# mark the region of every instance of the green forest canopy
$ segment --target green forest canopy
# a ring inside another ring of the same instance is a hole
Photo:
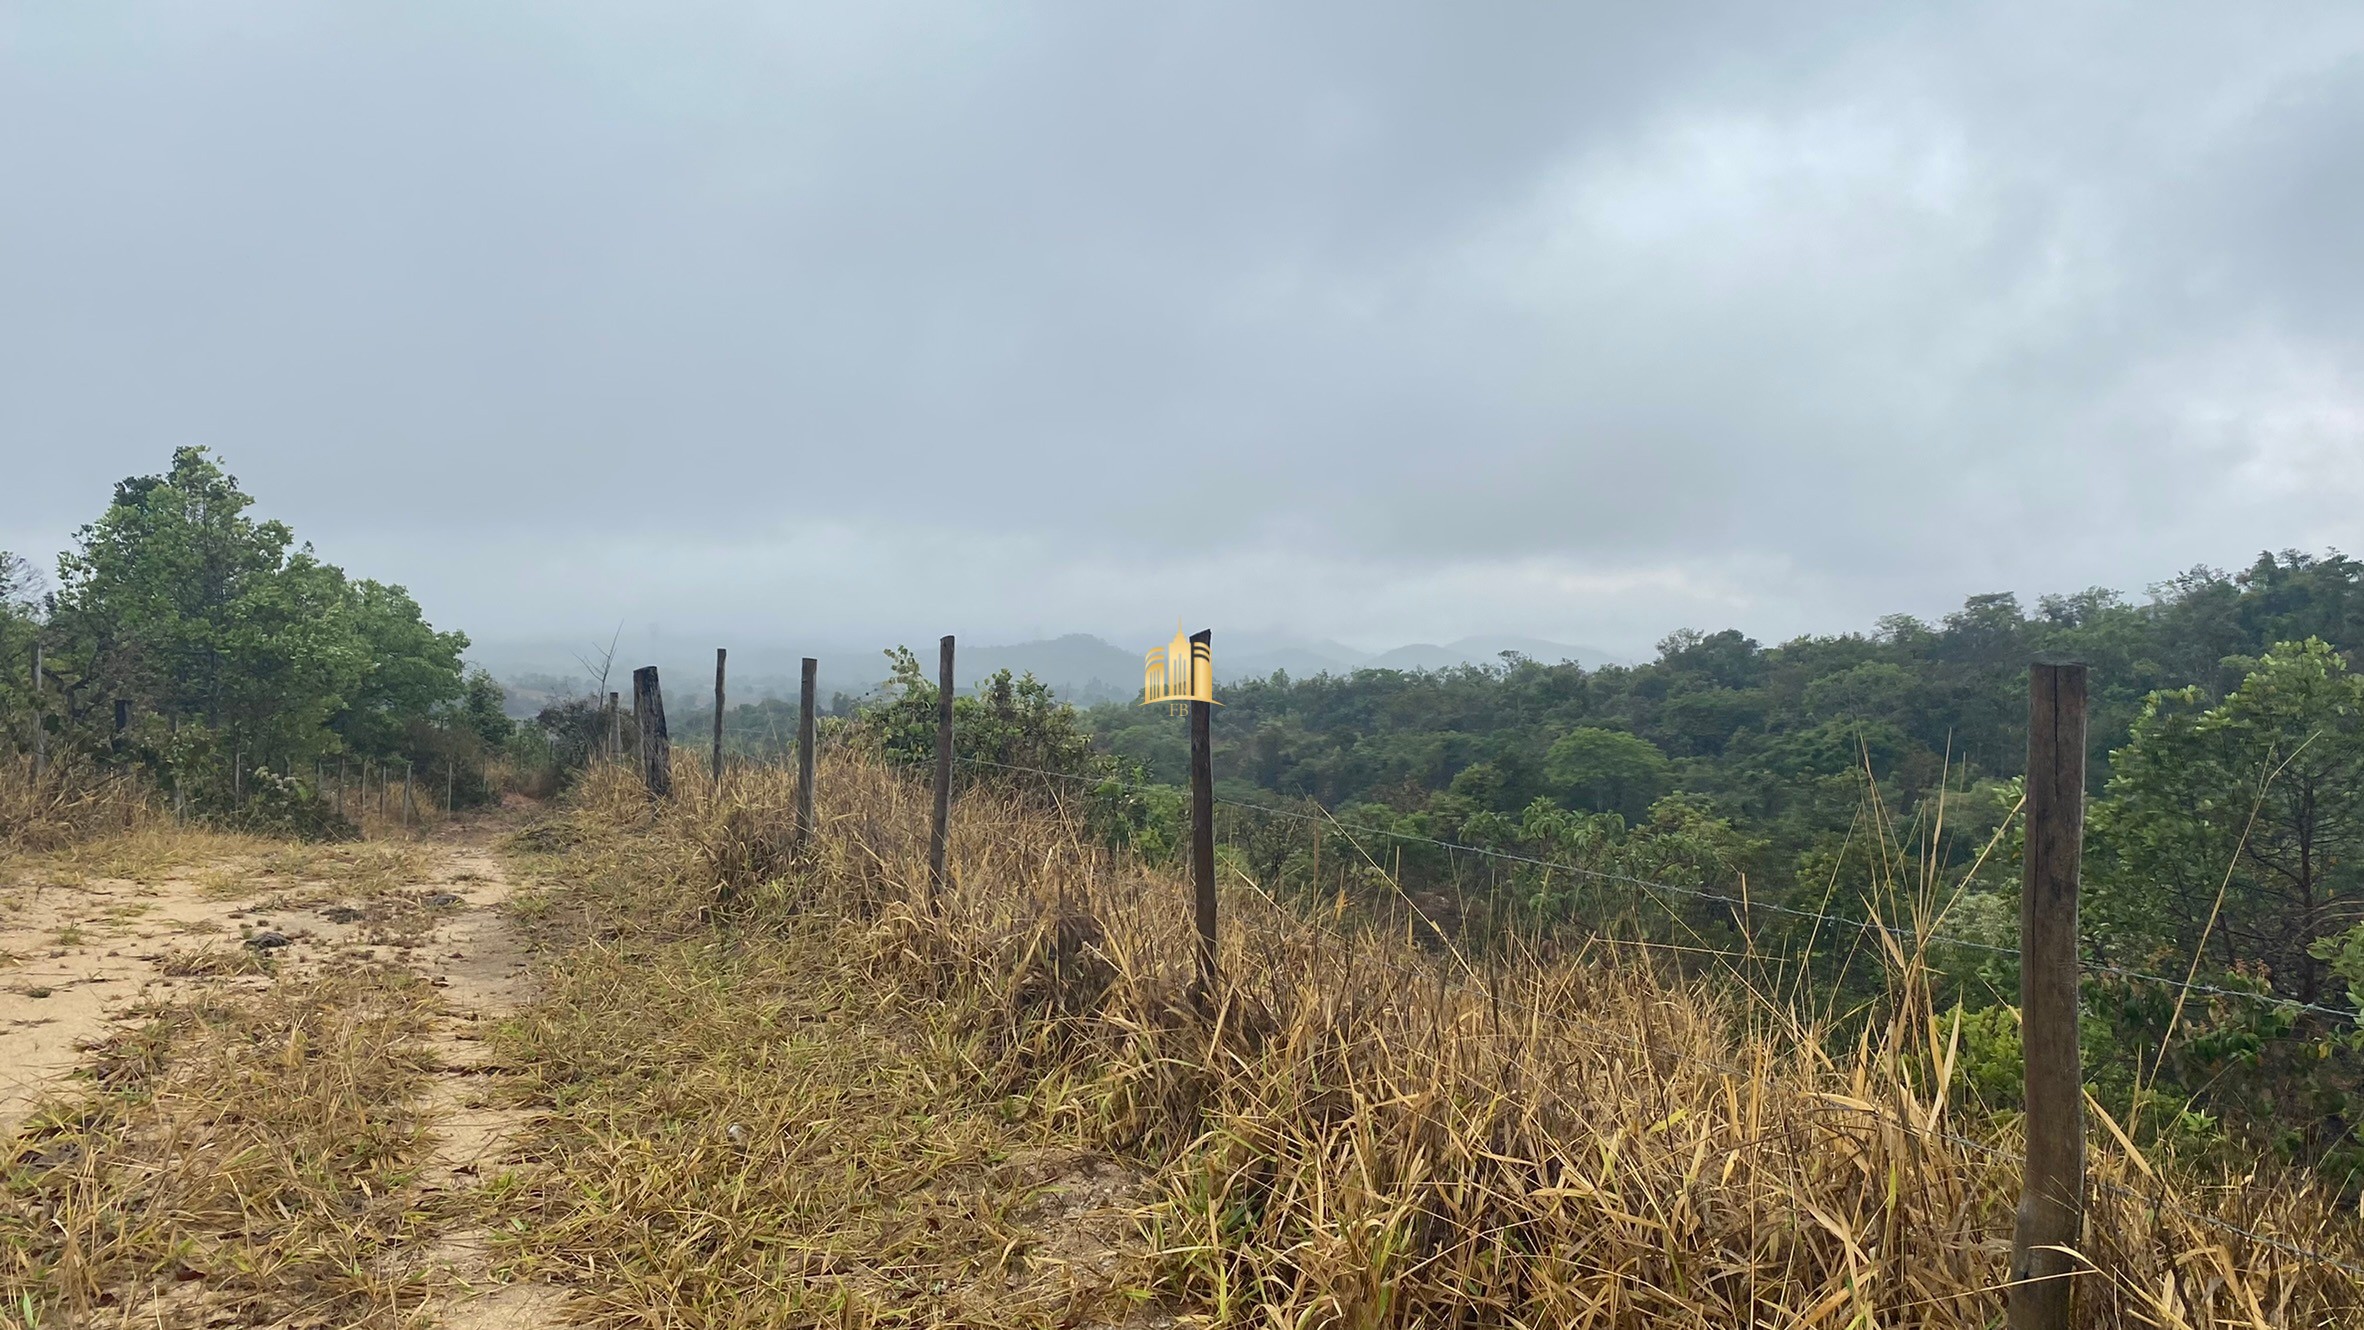
[[[494,681],[463,666],[464,634],[433,629],[403,587],[355,577],[322,560],[283,523],[252,518],[252,499],[205,449],[185,446],[164,473],[123,480],[102,515],[76,533],[74,547],[59,558],[56,589],[36,599],[31,568],[20,558],[0,556],[0,639],[10,660],[26,661],[36,637],[43,648],[44,684],[36,716],[26,669],[15,666],[0,677],[0,710],[17,729],[39,723],[57,751],[127,753],[202,803],[230,799],[229,766],[307,774],[315,760],[355,757],[436,766],[480,757],[509,734]],[[117,703],[126,704],[134,728],[119,741],[112,729]]]
[[[1826,1008],[1873,996],[1857,934],[1814,915],[1916,926],[1975,946],[1937,951],[1949,995],[1972,1011],[2005,1016],[2016,992],[2017,860],[2013,826],[2031,659],[2079,659],[2091,665],[2090,795],[2085,890],[2089,1067],[2146,1065],[2147,1094],[2178,1096],[2177,1108],[2258,1124],[2297,1156],[2364,1165],[2349,1124],[2364,1120],[2364,1053],[2353,1025],[2280,1004],[2206,999],[2176,1013],[2174,989],[2112,972],[2161,973],[2316,1007],[2353,1009],[2364,982],[2364,678],[2351,669],[2364,642],[2364,566],[2343,555],[2281,552],[2234,574],[2198,568],[2154,588],[2139,604],[2106,589],[2040,599],[2032,614],[2012,594],[1977,595],[1935,624],[1892,615],[1868,633],[1804,637],[1769,648],[1735,631],[1671,634],[1647,665],[1592,669],[1509,656],[1495,666],[1255,680],[1226,689],[1215,723],[1218,795],[1243,803],[1324,808],[1334,818],[1318,849],[1306,824],[1226,808],[1228,851],[1255,880],[1285,889],[1323,867],[1316,889],[1359,888],[1383,898],[1397,878],[1432,914],[1569,924],[1689,951],[1793,956],[1807,991]],[[1159,782],[1181,783],[1187,758],[1183,728],[1160,708],[1103,704],[1084,713],[1102,747]],[[1973,1021],[1995,1058],[2016,1059],[2016,1027]],[[1493,860],[1436,843],[1502,852]]]

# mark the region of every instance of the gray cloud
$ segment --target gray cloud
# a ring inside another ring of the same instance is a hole
[[[1637,647],[1678,624],[1737,624],[1765,636],[1856,627],[1890,608],[1937,612],[1970,591],[2125,585],[2283,545],[2352,544],[2364,489],[2364,279],[2352,238],[2364,231],[2364,18],[2345,5],[2285,6],[2269,21],[2212,6],[1692,7],[463,5],[18,9],[0,36],[0,546],[52,551],[117,478],[202,441],[334,559],[412,585],[437,617],[484,636],[595,633],[620,618],[726,634],[760,611],[836,636],[1166,631],[1173,615],[1380,644],[1498,630]],[[1209,549],[1194,588],[1145,587],[1137,572],[1187,536]]]

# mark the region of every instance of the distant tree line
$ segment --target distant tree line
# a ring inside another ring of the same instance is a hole
[[[1867,921],[1972,943],[1934,947],[1949,993],[1971,1017],[1967,1071],[2009,1094],[2017,972],[2001,948],[2017,940],[2017,795],[2025,747],[2026,665],[2033,659],[2081,659],[2092,666],[2091,798],[2086,862],[2089,1062],[2129,1107],[2138,1095],[2172,1101],[2149,1122],[2206,1136],[2231,1121],[2346,1175],[2364,1166],[2364,1052],[2351,1019],[2204,995],[2177,1011],[2175,988],[2111,978],[2110,969],[2157,974],[2347,1012],[2364,986],[2364,678],[2353,670],[2364,636],[2364,565],[2343,555],[2281,552],[2234,573],[2195,568],[2134,601],[2106,589],[2040,599],[2031,614],[2012,594],[1976,595],[1936,623],[1892,615],[1867,633],[1803,637],[1768,648],[1736,631],[1671,634],[1647,665],[1591,669],[1509,656],[1494,666],[1271,678],[1228,687],[1216,721],[1218,794],[1330,822],[1223,811],[1229,851],[1258,882],[1382,898],[1400,889],[1449,930],[1551,927],[1628,936],[1671,957],[1748,956],[1824,1011],[1875,1004],[1881,979],[1873,935],[1826,918]],[[1101,705],[1085,715],[1102,748],[1160,782],[1180,784],[1187,757],[1182,726],[1157,708]]]
[[[37,726],[46,752],[140,767],[201,812],[233,815],[252,793],[286,797],[290,779],[307,788],[316,762],[407,762],[440,780],[448,769],[462,801],[486,798],[485,762],[512,734],[496,682],[463,666],[464,634],[434,629],[403,587],[352,576],[320,558],[283,523],[251,517],[252,499],[205,448],[177,449],[165,473],[127,478],[59,560],[55,585],[46,589],[23,558],[0,554],[0,649],[11,664],[0,676],[0,713],[19,752],[32,749]],[[41,688],[34,689],[30,662],[37,642],[42,662]]]

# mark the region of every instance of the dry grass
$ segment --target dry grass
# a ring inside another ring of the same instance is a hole
[[[0,760],[0,855],[51,850],[100,836],[134,830],[158,821],[153,795],[134,774],[98,767],[71,753],[60,755],[36,781],[29,756]]]
[[[652,1326],[1066,1326],[1116,1323],[1129,1307],[1125,1268],[1101,1233],[1133,1231],[1114,1199],[1132,1179],[1040,1111],[1047,1089],[1021,1100],[976,1077],[992,1020],[945,1021],[938,1003],[917,1004],[868,973],[873,935],[866,923],[819,910],[781,916],[774,927],[713,929],[700,919],[706,900],[680,884],[715,881],[711,841],[685,845],[609,817],[618,786],[606,784],[600,809],[517,838],[531,856],[514,871],[554,885],[520,897],[525,924],[572,948],[541,977],[539,999],[496,1036],[500,1063],[517,1071],[510,1088],[538,1113],[520,1148],[535,1164],[505,1189],[485,1226],[514,1234],[505,1252],[513,1273],[572,1286],[572,1314],[590,1324]],[[721,828],[750,825],[721,809]]]
[[[424,1125],[413,1105],[423,1063],[415,1042],[432,1006],[432,989],[400,970],[360,969],[314,981],[279,985],[261,997],[212,993],[153,1013],[145,1025],[99,1049],[93,1090],[52,1109],[19,1132],[0,1187],[0,1304],[29,1324],[396,1326],[416,1323],[427,1289],[420,1265],[397,1258],[421,1237],[424,1218],[405,1195],[407,1162],[419,1152]]]
[[[892,1277],[914,1267],[946,1281],[1008,1221],[989,1207],[952,1241],[907,1221],[937,1213],[946,1183],[1011,1145],[973,1120],[992,1106],[1043,1142],[1097,1142],[1150,1178],[1133,1238],[1158,1297],[1215,1325],[1986,1326],[1998,1322],[2017,1172],[2013,1126],[1949,1099],[1954,1038],[1902,966],[1891,1016],[1833,1052],[1820,1032],[1782,1034],[1730,990],[1596,953],[1470,967],[1343,921],[1308,918],[1242,886],[1225,894],[1224,991],[1203,1011],[1186,998],[1190,927],[1182,885],[1092,853],[1057,819],[980,792],[960,802],[948,898],[923,904],[925,791],[868,763],[836,756],[819,784],[824,827],[804,864],[775,877],[791,783],[749,771],[718,794],[684,761],[678,800],[656,810],[616,772],[593,778],[575,815],[539,838],[584,882],[541,899],[544,925],[596,942],[518,1036],[517,1053],[542,1059],[553,1162],[518,1250],[591,1287],[600,1324],[800,1324],[884,1318],[887,1305],[934,1308]],[[2364,1266],[2364,1236],[2325,1196],[2294,1176],[2200,1177],[2129,1153],[2097,1123],[2090,1148],[2097,1188],[2078,1303],[2087,1326],[2332,1326],[2364,1319],[2359,1281],[2280,1242]],[[824,1290],[828,1306],[726,1315],[717,1294],[743,1268],[766,1291]],[[2265,1236],[2255,1242],[2193,1220],[2186,1209]],[[959,1128],[894,1126],[912,1113],[960,1121]],[[964,1277],[990,1285],[1009,1269],[983,1262]]]
[[[246,834],[225,832],[194,826],[176,826],[165,820],[142,823],[129,832],[99,832],[89,837],[43,851],[26,851],[0,857],[0,874],[21,883],[69,887],[100,879],[125,880],[149,886],[204,866],[238,873],[278,847],[278,843]]]
[[[269,974],[272,968],[269,960],[256,950],[242,945],[187,949],[171,949],[157,963],[158,972],[168,977],[185,978],[219,978]]]

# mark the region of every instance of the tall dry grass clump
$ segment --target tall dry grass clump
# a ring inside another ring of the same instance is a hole
[[[1236,873],[1223,893],[1222,986],[1211,1002],[1193,1001],[1187,888],[1172,875],[1118,860],[1083,842],[1072,819],[984,786],[957,802],[948,893],[926,898],[927,790],[872,761],[841,752],[822,764],[817,835],[800,857],[788,849],[793,777],[736,771],[718,789],[685,760],[672,802],[653,803],[620,771],[587,780],[574,825],[634,886],[602,908],[629,910],[660,931],[757,928],[811,910],[863,920],[863,968],[871,981],[972,1027],[976,1084],[1036,1102],[1149,1169],[1154,1197],[1141,1213],[1156,1285],[1221,1325],[1846,1326],[1983,1327],[1998,1323],[2019,1174],[2014,1123],[1957,1097],[1958,1028],[1931,1006],[1903,950],[1887,1012],[1842,1041],[1751,1007],[1745,991],[1585,946],[1479,960],[1359,923],[1343,907],[1317,915],[1279,904]],[[2089,1142],[2095,1186],[2078,1295],[2082,1325],[2321,1326],[2364,1324],[2364,1233],[2307,1180],[2264,1167],[2243,1176],[2198,1176],[2140,1154],[2101,1118]]]
[[[0,852],[44,852],[105,835],[136,830],[153,822],[158,816],[153,794],[132,771],[98,766],[75,754],[64,754],[36,777],[29,756],[0,762]]]

